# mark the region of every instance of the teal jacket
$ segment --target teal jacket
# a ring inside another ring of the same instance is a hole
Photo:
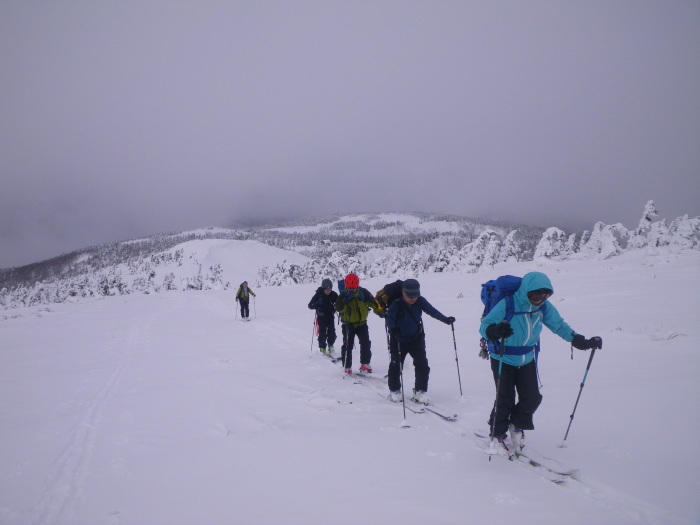
[[[515,366],[523,366],[529,363],[535,358],[534,347],[538,342],[543,325],[566,341],[571,342],[576,332],[565,322],[555,307],[547,300],[544,314],[538,310],[541,306],[533,306],[527,296],[528,292],[544,288],[554,290],[550,280],[543,272],[530,272],[524,276],[521,286],[513,295],[515,312],[529,312],[524,314],[514,315],[510,322],[514,334],[506,340],[506,346],[521,347],[533,346],[532,350],[521,355],[504,355],[502,361],[507,364]],[[480,328],[481,335],[486,338],[485,329],[492,324],[497,324],[504,320],[506,315],[506,300],[501,300],[482,320]],[[491,353],[492,358],[499,360],[500,355]]]

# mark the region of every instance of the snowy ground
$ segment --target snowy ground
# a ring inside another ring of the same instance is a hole
[[[606,343],[593,362],[565,448],[560,447],[590,354],[576,351],[572,362],[568,344],[549,333],[544,335],[540,371],[544,397],[528,446],[580,470],[579,479],[555,486],[529,467],[497,458],[490,462],[472,432],[483,428],[495,394],[488,363],[478,358],[479,284],[502,273],[520,274],[536,268],[534,263],[498,267],[475,275],[437,274],[420,277],[425,297],[444,314],[457,316],[456,339],[464,395],[460,397],[452,331],[429,317],[426,322],[428,352],[431,368],[430,394],[434,403],[459,414],[459,421],[449,424],[429,414],[407,414],[408,428],[401,428],[402,406],[380,399],[374,387],[343,379],[340,368],[319,355],[312,340],[312,312],[305,307],[317,286],[308,285],[258,289],[249,324],[237,320],[232,291],[184,292],[129,296],[0,312],[0,524],[385,524],[528,523],[537,524],[683,524],[700,522],[700,460],[694,440],[700,433],[698,332],[700,256],[696,253],[651,257],[634,252],[608,261],[551,263],[545,269],[557,289],[553,301],[570,325],[588,337],[600,334]],[[370,317],[375,375],[383,375],[389,365],[382,320]],[[388,279],[373,279],[361,284],[374,292]],[[414,378],[409,358],[405,376],[409,386]],[[231,276],[235,282],[253,278],[248,274]]]

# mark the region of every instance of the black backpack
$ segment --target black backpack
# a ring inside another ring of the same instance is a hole
[[[386,313],[393,302],[402,297],[403,284],[403,280],[396,280],[395,282],[385,285],[381,290],[376,293],[375,298],[379,306],[382,313]]]

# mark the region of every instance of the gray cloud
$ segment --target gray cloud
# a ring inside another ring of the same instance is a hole
[[[91,244],[195,227],[230,224],[233,220],[371,210],[433,211],[499,218],[581,230],[599,220],[635,226],[646,200],[655,199],[664,216],[699,215],[700,189],[700,4],[689,2],[451,2],[324,2],[39,2],[0,3],[0,177],[0,267],[24,264]]]

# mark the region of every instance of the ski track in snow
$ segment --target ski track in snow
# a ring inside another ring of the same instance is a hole
[[[134,324],[122,338],[118,334],[110,345],[120,347],[120,359],[102,387],[94,396],[73,428],[68,439],[54,463],[56,465],[53,472],[47,477],[42,495],[34,510],[36,517],[35,523],[49,525],[71,521],[75,509],[81,497],[84,478],[89,467],[91,455],[98,431],[104,405],[120,382],[131,363],[135,347],[141,336],[141,324]]]

